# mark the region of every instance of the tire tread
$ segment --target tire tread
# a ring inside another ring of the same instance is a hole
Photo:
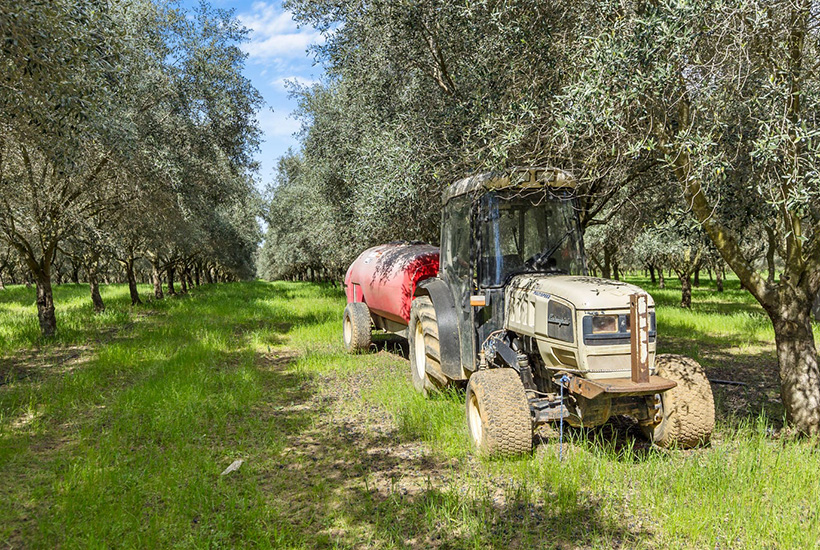
[[[653,438],[655,443],[662,447],[670,447],[691,448],[708,443],[715,425],[715,406],[710,384],[702,367],[693,359],[679,355],[666,354],[656,356],[655,367],[658,375],[675,381],[678,385],[663,394],[664,416],[663,422],[654,429]]]
[[[532,424],[528,401],[518,374],[510,368],[479,371],[471,376],[468,387],[468,403],[472,392],[476,395],[481,413],[483,428],[484,440],[480,446],[482,451],[493,457],[505,457],[532,452]]]
[[[414,386],[425,395],[432,391],[445,387],[441,380],[447,380],[441,369],[439,335],[434,306],[428,296],[420,296],[413,300],[411,308],[410,319],[408,327],[408,339],[410,343],[411,364]],[[415,374],[415,367],[412,363],[415,350],[412,340],[415,336],[415,328],[417,320],[421,322],[424,336],[427,369],[436,371],[436,377],[427,373],[423,380],[417,380]]]
[[[372,339],[371,318],[370,311],[367,305],[362,302],[354,302],[348,304],[345,309],[344,316],[350,319],[352,327],[352,332],[350,344],[345,347],[349,353],[359,353],[368,351],[370,347]]]

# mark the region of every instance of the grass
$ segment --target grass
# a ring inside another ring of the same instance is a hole
[[[53,548],[139,547],[388,548],[815,548],[820,537],[820,454],[814,441],[795,439],[782,430],[772,332],[761,309],[730,279],[723,294],[706,285],[693,291],[693,311],[678,309],[679,291],[671,280],[663,291],[636,277],[657,299],[660,352],[687,353],[703,363],[711,377],[744,381],[748,386],[714,386],[719,421],[712,446],[694,451],[665,452],[649,447],[625,427],[615,424],[594,431],[568,430],[564,461],[559,463],[557,433],[545,429],[532,457],[493,461],[480,459],[470,451],[463,414],[463,394],[454,390],[427,400],[413,392],[401,346],[393,340],[378,341],[379,353],[349,357],[339,343],[344,295],[331,287],[301,283],[233,283],[196,288],[190,295],[130,308],[127,286],[103,286],[108,312],[94,316],[85,285],[55,287],[59,332],[56,341],[38,340],[33,290],[11,286],[0,298],[0,547]],[[240,470],[224,476],[220,473],[235,459],[245,460]]]

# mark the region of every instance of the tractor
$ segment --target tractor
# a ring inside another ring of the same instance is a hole
[[[552,168],[519,168],[504,172],[484,173],[459,180],[444,190],[440,248],[417,242],[396,242],[367,249],[353,262],[344,279],[347,301],[343,321],[344,346],[352,354],[369,350],[373,329],[407,337],[412,381],[417,390],[426,394],[452,386],[466,387],[465,407],[470,436],[477,449],[493,457],[531,452],[534,429],[542,424],[563,421],[574,427],[598,427],[614,416],[630,416],[652,442],[662,447],[688,448],[708,442],[714,426],[714,404],[710,385],[701,366],[689,357],[656,354],[655,304],[651,296],[636,285],[588,276],[576,198],[576,182],[568,172]]]

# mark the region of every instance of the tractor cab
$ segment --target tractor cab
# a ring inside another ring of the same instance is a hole
[[[462,364],[466,370],[475,370],[479,345],[493,332],[503,328],[505,307],[505,288],[515,276],[523,274],[560,275],[586,275],[586,265],[574,190],[574,182],[568,174],[557,169],[527,168],[503,174],[489,173],[466,178],[453,184],[445,195],[442,226],[440,276],[450,289],[458,314]]]

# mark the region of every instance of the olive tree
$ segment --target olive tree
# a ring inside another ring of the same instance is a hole
[[[300,102],[299,116],[303,122],[300,183],[277,195],[274,206],[290,195],[295,216],[271,216],[271,230],[276,234],[267,240],[263,259],[275,253],[298,269],[307,264],[300,257],[340,271],[366,246],[396,239],[438,241],[442,189],[457,179],[479,171],[530,165],[555,165],[574,172],[580,183],[580,220],[583,227],[602,217],[605,204],[651,189],[651,179],[640,179],[659,164],[655,158],[637,156],[628,163],[618,149],[581,158],[592,146],[582,138],[567,139],[567,149],[552,145],[552,100],[572,69],[568,53],[559,47],[573,10],[559,3],[516,0],[508,2],[460,2],[456,0],[377,1],[291,0],[285,3],[298,20],[326,31],[326,40],[314,50],[328,74],[320,84],[292,90]],[[320,221],[314,232],[300,231],[296,218]],[[287,228],[295,224],[299,238]],[[631,189],[622,198],[620,190]]]
[[[15,249],[32,274],[36,282],[38,315],[42,333],[48,337],[57,329],[51,287],[52,264],[58,252],[59,243],[74,229],[77,221],[119,199],[121,193],[115,190],[110,172],[115,154],[114,143],[122,137],[120,125],[110,119],[118,92],[117,61],[126,44],[116,25],[116,10],[108,10],[107,3],[93,0],[73,1],[58,0],[50,6],[22,3],[2,5],[3,64],[4,84],[0,89],[0,195],[0,236]]]
[[[635,256],[648,263],[673,270],[679,279],[681,286],[681,308],[691,308],[692,276],[709,254],[710,244],[698,226],[685,216],[677,216],[655,225],[646,227],[637,237],[632,244],[632,251]]]
[[[140,301],[136,286],[135,262],[140,258],[157,220],[167,212],[162,207],[171,203],[176,219],[183,222],[164,235],[170,249],[196,235],[199,242],[209,241],[208,231],[225,231],[213,218],[231,222],[238,218],[213,213],[253,196],[250,174],[256,169],[251,155],[257,146],[259,131],[253,116],[261,98],[241,73],[245,56],[237,45],[247,34],[230,11],[213,10],[204,3],[190,13],[161,2],[141,0],[120,3],[101,0],[56,0],[46,3],[0,3],[3,72],[0,101],[0,237],[17,253],[36,281],[38,315],[43,336],[51,336],[57,328],[50,280],[62,246],[80,255],[83,244],[93,256],[95,246],[85,237],[103,231],[116,241],[106,250],[123,265],[135,305]],[[245,274],[253,257],[252,243],[233,240],[232,260]],[[145,229],[140,235],[131,230],[116,232],[124,227]],[[234,232],[250,240],[255,237],[243,230]],[[110,223],[115,216],[124,217],[122,223]]]

